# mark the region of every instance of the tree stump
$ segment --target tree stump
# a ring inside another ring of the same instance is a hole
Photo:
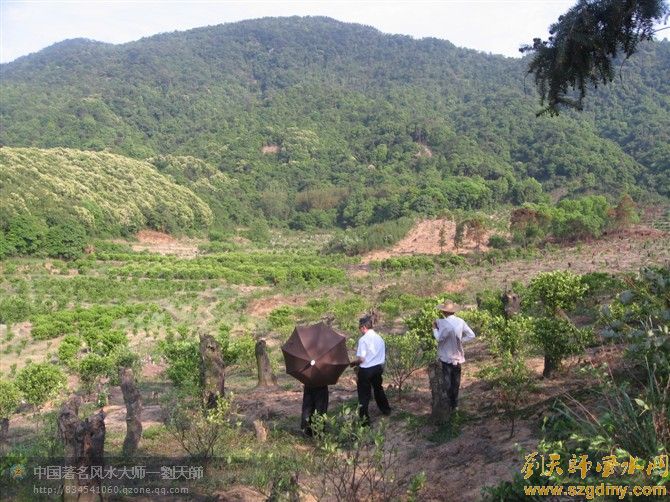
[[[200,380],[205,406],[209,409],[216,407],[217,401],[219,397],[224,395],[225,373],[225,366],[222,355],[221,346],[211,335],[201,335],[199,348],[200,358]]]
[[[142,425],[141,421],[142,407],[141,395],[136,385],[133,373],[131,368],[120,368],[119,372],[121,384],[120,384],[126,409],[126,420],[127,430],[123,445],[123,456],[128,457],[133,456],[136,451],[142,435]]]
[[[8,445],[9,433],[9,418],[0,418],[0,452],[4,451]]]
[[[518,295],[512,291],[507,291],[502,294],[502,301],[504,309],[505,318],[509,319],[520,312],[520,299]]]
[[[265,340],[261,339],[256,342],[255,349],[255,354],[257,363],[258,377],[258,387],[268,387],[277,385],[277,377],[273,374]]]
[[[260,443],[263,443],[267,441],[267,435],[268,433],[264,423],[261,419],[256,419],[258,420],[254,420],[253,424],[257,441]]]
[[[442,364],[439,360],[429,364],[428,369],[429,383],[431,391],[431,419],[433,423],[440,425],[448,421],[452,411],[443,375]]]
[[[77,396],[72,396],[62,407],[59,413],[58,422],[59,433],[66,446],[66,452],[65,465],[75,467],[73,479],[64,479],[63,500],[68,501],[101,501],[101,478],[92,476],[92,467],[102,468],[104,464],[105,414],[102,410],[88,418],[80,421],[78,414],[81,399]]]

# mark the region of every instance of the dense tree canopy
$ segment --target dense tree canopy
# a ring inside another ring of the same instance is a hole
[[[541,203],[550,192],[558,196],[595,192],[615,195],[628,191],[636,201],[651,192],[668,195],[670,154],[669,42],[642,43],[627,68],[625,83],[596,95],[585,119],[568,112],[552,122],[536,120],[534,98],[526,95],[523,84],[525,62],[458,48],[443,40],[384,35],[374,29],[324,18],[293,18],[256,20],[159,35],[119,46],[79,39],[67,41],[1,66],[0,143],[9,146],[63,147],[105,151],[150,161],[160,172],[192,190],[214,210],[214,224],[247,224],[259,218],[295,228],[367,226],[415,214],[434,215],[449,209],[487,210],[502,204]]]

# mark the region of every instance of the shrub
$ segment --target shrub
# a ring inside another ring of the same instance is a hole
[[[105,332],[98,332],[90,330],[84,333],[83,337],[87,344],[90,350],[99,355],[103,356],[107,356],[116,350],[121,347],[126,347],[128,344],[128,340],[127,336],[124,332],[116,330]]]
[[[488,246],[495,249],[503,249],[508,248],[510,244],[508,240],[503,236],[495,234],[489,238],[488,242]]]
[[[434,351],[436,347],[436,342],[433,333],[433,321],[438,318],[438,312],[436,309],[437,305],[449,300],[456,302],[462,301],[462,295],[458,294],[444,294],[433,298],[425,300],[419,311],[405,318],[405,323],[409,331],[418,335],[422,339],[424,351]]]
[[[191,340],[181,340],[170,342],[164,341],[160,342],[159,347],[167,361],[166,374],[176,387],[184,390],[195,391],[199,385],[199,349],[198,342]]]
[[[14,254],[15,250],[13,245],[12,245],[2,229],[0,227],[0,260],[1,260],[10,255]]]
[[[583,281],[581,277],[569,271],[553,271],[539,274],[532,279],[529,285],[530,300],[537,302],[544,312],[545,315],[553,316],[573,309],[579,300],[584,296],[588,289],[588,287]]]
[[[82,344],[82,340],[80,336],[70,334],[64,337],[59,346],[57,353],[59,361],[67,367],[72,369],[77,365],[77,356]]]
[[[247,334],[233,338],[231,338],[230,333],[228,329],[222,328],[219,332],[217,339],[221,345],[225,366],[231,366],[235,365],[252,372],[255,367],[255,346],[256,342],[253,336]]]
[[[376,249],[387,247],[395,243],[404,237],[411,228],[414,222],[412,218],[405,217],[399,219],[371,225],[367,227],[361,227],[340,233],[333,238],[324,248],[324,252],[329,254],[338,253],[343,253],[349,256],[353,256],[367,252]]]
[[[85,389],[89,394],[94,388],[95,382],[100,378],[109,375],[113,368],[113,360],[109,357],[102,356],[95,353],[90,353],[83,357],[78,364],[78,372]]]
[[[5,380],[0,380],[0,419],[8,419],[17,409],[21,402],[21,392],[18,387],[14,382]]]
[[[541,348],[544,354],[544,365],[543,376],[550,377],[555,369],[559,368],[563,359],[568,356],[582,352],[588,343],[592,340],[593,334],[591,330],[576,328],[571,322],[557,318],[542,317],[535,320],[534,325],[533,340],[537,346]]]
[[[48,228],[44,220],[33,216],[24,214],[16,217],[10,222],[7,237],[10,246],[19,254],[24,255],[35,254],[43,248],[47,239]]]
[[[345,407],[339,413],[332,415],[316,415],[312,426],[316,440],[318,468],[322,484],[322,498],[332,497],[336,500],[349,501],[374,499],[384,501],[401,500],[403,495],[407,495],[410,500],[416,500],[417,492],[421,489],[424,476],[420,473],[413,476],[401,473],[401,467],[397,450],[388,443],[385,422],[374,428],[365,426],[353,409]]]
[[[30,363],[20,370],[16,377],[16,385],[23,394],[27,402],[35,406],[38,406],[44,403],[49,399],[57,395],[59,391],[65,387],[66,381],[65,375],[60,368],[49,363]]]
[[[212,409],[195,408],[191,402],[180,399],[169,407],[169,414],[165,423],[167,431],[189,455],[192,458],[207,463],[215,454],[217,450],[223,443],[231,441],[238,441],[240,433],[238,425],[232,421],[233,410],[231,397],[220,397],[216,402],[216,407]]]
[[[397,335],[390,335],[385,337],[387,363],[385,370],[389,376],[391,381],[395,384],[398,390],[398,400],[402,401],[402,394],[403,386],[412,374],[428,365],[434,358],[434,351],[424,349],[424,342],[420,336],[415,332],[410,332]]]
[[[52,227],[48,230],[45,246],[45,250],[48,256],[70,260],[76,259],[82,256],[86,245],[86,234],[85,230],[82,226],[72,223],[63,223]]]
[[[509,438],[514,436],[515,422],[519,407],[527,395],[530,389],[532,378],[531,371],[526,367],[525,358],[519,353],[504,350],[497,353],[496,360],[479,371],[479,377],[492,384],[497,395],[496,404],[501,407],[505,417],[511,422],[511,426]]]
[[[270,234],[269,227],[266,221],[262,219],[259,219],[252,224],[246,232],[244,232],[244,236],[254,243],[261,244],[267,244],[270,240]]]
[[[30,317],[31,309],[31,305],[30,301],[20,295],[10,295],[0,299],[0,323],[7,324],[26,320]]]

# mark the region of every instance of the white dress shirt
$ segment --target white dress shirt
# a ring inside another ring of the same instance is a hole
[[[367,368],[385,363],[385,343],[381,337],[372,329],[368,329],[364,335],[358,341],[356,356],[363,358],[364,360],[359,366],[363,368]]]
[[[434,336],[438,343],[438,357],[442,362],[459,365],[465,362],[464,353],[462,343],[475,338],[475,334],[464,320],[452,314],[445,318],[437,319],[437,329],[433,329]]]

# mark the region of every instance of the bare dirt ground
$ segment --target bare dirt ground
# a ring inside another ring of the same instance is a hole
[[[429,296],[446,292],[468,292],[472,293],[483,290],[508,286],[514,281],[526,283],[538,273],[557,270],[569,270],[580,274],[603,271],[612,274],[627,272],[634,272],[645,266],[670,265],[670,233],[664,232],[645,226],[637,226],[625,231],[607,235],[597,240],[541,251],[537,257],[525,259],[516,259],[492,264],[487,262],[477,265],[449,271],[426,274],[413,271],[402,274],[401,282],[405,291],[423,296]],[[373,289],[379,291],[398,283],[398,278],[391,274],[382,274],[373,280]],[[363,280],[369,273],[367,265],[361,265],[357,270],[356,276]]]
[[[456,226],[455,222],[448,219],[435,219],[431,220],[424,220],[416,224],[405,237],[389,249],[373,251],[362,257],[362,263],[368,263],[372,261],[381,260],[397,256],[417,254],[438,254],[456,251],[454,247],[454,238]],[[470,239],[465,239],[463,246],[457,251],[462,252],[471,251],[477,248],[475,242]],[[444,242],[440,247],[440,232],[444,228]],[[485,252],[488,248],[483,243],[479,248]],[[488,241],[490,233],[487,233],[483,239],[484,243]]]
[[[486,269],[478,268],[459,274],[459,280],[466,283],[461,286],[489,284],[491,286],[511,285],[512,281],[526,282],[542,271],[567,270],[580,274],[603,271],[612,274],[638,270],[642,267],[654,265],[666,265],[670,263],[670,234],[646,227],[635,227],[624,232],[608,235],[601,239],[544,253],[535,259],[510,261],[491,266]],[[445,283],[446,288],[453,282],[450,280]]]
[[[457,437],[443,442],[429,439],[436,429],[428,423],[431,399],[426,371],[419,372],[411,379],[400,403],[393,388],[389,390],[389,398],[394,411],[390,418],[382,417],[373,402],[369,408],[373,422],[387,421],[387,437],[398,449],[400,464],[407,473],[425,471],[427,478],[426,487],[421,495],[421,501],[468,501],[479,500],[483,486],[494,485],[513,476],[523,463],[523,451],[533,451],[539,439],[541,419],[547,408],[555,399],[581,389],[590,384],[577,370],[576,357],[567,361],[564,369],[550,380],[541,379],[543,360],[539,357],[532,358],[528,363],[535,375],[536,388],[525,403],[522,418],[517,420],[514,436],[509,439],[510,423],[501,416],[494,406],[497,398],[494,390],[477,376],[477,371],[490,359],[484,343],[478,340],[466,346],[466,362],[461,386],[460,407],[466,418]],[[280,387],[257,389],[235,395],[237,404],[247,423],[257,419],[278,423],[297,434],[302,395],[301,385],[280,374]],[[356,395],[354,372],[346,371],[336,386],[330,386],[330,410],[335,409],[343,403],[355,403]],[[604,360],[616,363],[620,358],[620,352],[613,353],[609,348],[590,349],[580,362],[600,363]],[[384,383],[389,388],[389,379]]]
[[[198,253],[198,240],[182,238],[178,239],[168,234],[151,230],[141,230],[136,237],[138,242],[131,245],[133,251],[147,251],[164,255],[174,255],[185,258],[190,258],[195,257]]]
[[[311,298],[310,296],[300,295],[287,296],[281,295],[272,296],[256,299],[251,301],[247,307],[246,312],[250,315],[256,317],[266,317],[275,309],[282,306],[289,306],[293,307],[305,305],[307,301]]]

